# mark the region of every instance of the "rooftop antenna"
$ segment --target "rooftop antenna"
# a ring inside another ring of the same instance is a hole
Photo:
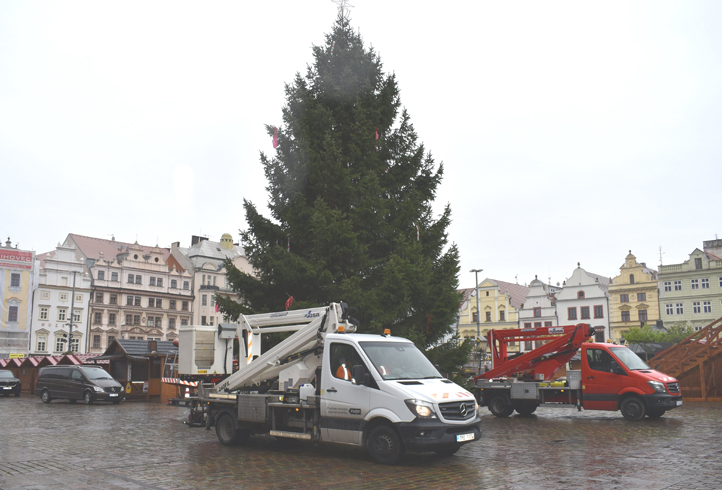
[[[341,13],[343,17],[347,17],[349,9],[355,7],[349,3],[349,0],[332,0],[333,3],[337,4],[339,12],[340,13]]]

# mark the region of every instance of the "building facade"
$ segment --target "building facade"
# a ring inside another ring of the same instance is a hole
[[[620,268],[620,274],[612,279],[609,285],[610,331],[610,339],[617,344],[623,336],[625,331],[632,327],[640,327],[646,324],[655,325],[660,318],[657,271],[647,267],[645,263],[638,263],[635,256],[630,252],[625,258],[625,263]]]
[[[559,325],[556,306],[556,298],[555,294],[562,288],[542,283],[536,276],[534,280],[529,283],[529,290],[523,303],[519,309],[519,328],[526,328],[524,329],[554,326]],[[533,349],[537,347],[533,341],[527,341],[521,346],[521,350],[525,352]]]
[[[91,287],[91,280],[84,261],[79,259],[73,246],[58,245],[55,251],[37,255],[36,264],[38,272],[38,283],[33,295],[32,322],[30,345],[30,352],[34,355],[58,355],[69,351],[82,354],[88,353],[86,345]]]
[[[28,354],[29,348],[32,307],[32,292],[36,283],[35,252],[22,250],[17,247],[13,247],[9,237],[4,246],[0,245],[0,319],[0,358],[5,358],[12,354]]]
[[[182,267],[188,270],[192,276],[192,286],[194,295],[193,316],[193,324],[202,325],[215,325],[228,321],[220,312],[216,310],[215,295],[219,294],[238,301],[238,295],[230,288],[226,276],[225,260],[230,259],[236,268],[245,273],[252,274],[252,268],[241,247],[233,243],[232,236],[227,233],[222,235],[220,242],[210,240],[204,237],[192,236],[190,248],[181,248],[179,242],[173,243],[171,247],[171,257]]]
[[[169,248],[153,247],[95,238],[71,234],[66,239],[66,245],[74,244],[80,258],[85,259],[92,281],[92,292],[90,302],[88,352],[101,354],[116,339],[143,340],[175,340],[178,335],[178,327],[191,323],[193,299],[191,274],[174,264],[168,265]]]
[[[561,325],[571,325],[581,323],[587,323],[593,326],[596,332],[595,341],[604,342],[610,338],[609,308],[608,293],[609,278],[588,272],[581,268],[578,262],[578,266],[574,271],[569,279],[565,281],[561,290],[556,295],[556,305],[558,318]]]
[[[659,266],[659,300],[660,316],[665,327],[677,324],[685,324],[699,330],[718,318],[722,317],[722,258],[712,251],[719,253],[722,248],[722,240],[703,241],[703,250],[696,249],[689,255],[689,259],[679,264],[663,265]]]

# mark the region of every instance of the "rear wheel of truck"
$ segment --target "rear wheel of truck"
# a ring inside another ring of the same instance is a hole
[[[513,411],[512,407],[507,396],[503,394],[497,394],[493,395],[489,401],[488,406],[489,411],[494,415],[498,417],[508,417]]]
[[[537,402],[523,402],[521,403],[515,403],[514,408],[520,416],[529,416],[534,413],[538,406]]]
[[[620,409],[625,419],[632,421],[638,421],[643,419],[646,413],[646,408],[643,401],[635,395],[624,400],[621,405]]]
[[[377,463],[390,465],[394,464],[402,457],[404,452],[401,440],[396,431],[392,428],[384,425],[380,425],[373,429],[370,434],[367,441],[367,448],[372,459]]]
[[[250,431],[235,428],[235,422],[230,414],[224,413],[215,421],[216,433],[219,440],[223,445],[232,446],[246,443],[250,437]]]

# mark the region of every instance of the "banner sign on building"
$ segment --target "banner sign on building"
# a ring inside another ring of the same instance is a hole
[[[34,252],[30,251],[30,252],[0,248],[0,268],[26,269],[28,270],[32,269],[33,256]]]

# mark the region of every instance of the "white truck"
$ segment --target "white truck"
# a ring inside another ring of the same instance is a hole
[[[242,316],[236,330],[241,349],[238,371],[215,384],[199,384],[198,395],[191,404],[190,423],[215,428],[218,439],[225,445],[245,444],[255,434],[268,434],[276,437],[338,443],[366,447],[374,461],[384,464],[395,464],[405,453],[430,451],[446,455],[455,453],[463,444],[481,439],[479,407],[472,393],[443,377],[410,340],[390,336],[355,333],[358,322],[349,316],[350,310],[345,303],[332,303],[327,307]],[[186,339],[194,338],[196,326],[185,326],[180,329],[179,364],[198,370],[197,364],[223,366],[229,357],[222,341],[214,344],[207,338],[201,348]],[[261,334],[295,330],[292,335],[266,352],[261,353]],[[228,336],[228,325],[218,326],[218,336]],[[212,349],[215,361],[211,363],[208,349]]]

